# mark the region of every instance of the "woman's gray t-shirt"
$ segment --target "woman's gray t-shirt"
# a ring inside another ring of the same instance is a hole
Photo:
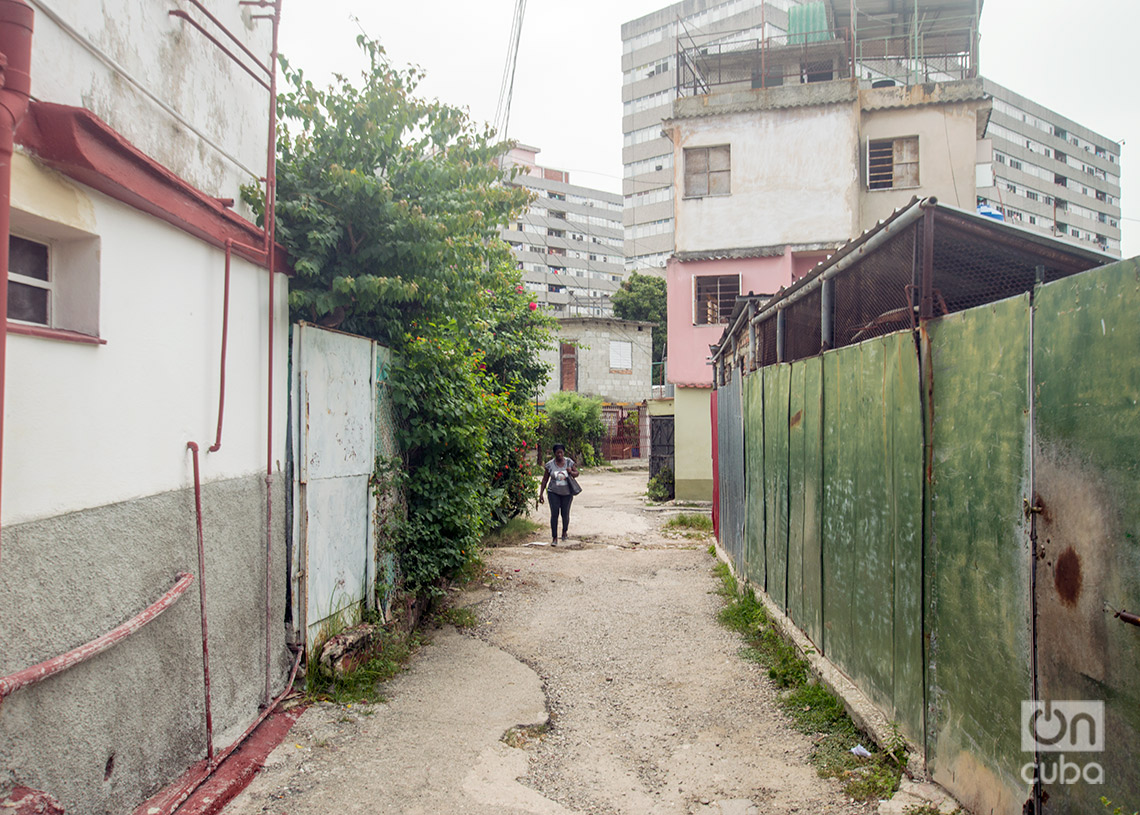
[[[554,458],[545,463],[545,469],[551,476],[547,491],[559,495],[572,495],[569,483],[569,469],[575,466],[572,459],[565,456],[560,466]]]

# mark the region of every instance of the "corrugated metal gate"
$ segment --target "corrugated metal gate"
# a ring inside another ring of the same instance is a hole
[[[346,610],[357,610],[362,602],[376,606],[377,521],[382,511],[369,484],[378,454],[394,451],[391,416],[386,391],[389,350],[367,339],[300,323],[294,326],[292,354],[292,411],[294,477],[293,618],[306,643],[319,639],[321,624]]]
[[[721,538],[729,551],[739,553],[743,539],[745,515],[744,490],[744,443],[741,404],[741,377],[737,375],[727,384],[718,389],[717,409],[718,413],[717,429],[721,454],[719,461],[719,476],[722,484],[718,496],[719,504],[719,526]],[[743,560],[738,557],[737,564],[738,569],[743,567]]]

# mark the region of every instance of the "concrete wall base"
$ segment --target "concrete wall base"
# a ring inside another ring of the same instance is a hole
[[[674,490],[676,500],[702,501],[711,502],[713,494],[713,479],[675,479]]]
[[[47,791],[74,813],[127,812],[206,754],[201,631],[197,578],[186,593],[157,619],[107,651],[56,676],[11,694],[0,713],[0,792],[18,783]],[[170,588],[178,571],[198,574],[193,488],[160,494],[3,528],[3,557],[0,572],[0,674],[8,674],[57,655],[93,639],[138,613]],[[228,746],[257,715],[264,688],[265,638],[265,487],[263,474],[203,485],[203,501],[214,741],[218,749]],[[292,663],[285,645],[284,610],[285,569],[283,479],[274,483],[273,580],[271,619],[272,686],[278,692]]]

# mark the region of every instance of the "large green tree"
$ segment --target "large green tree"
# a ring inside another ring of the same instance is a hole
[[[359,84],[339,76],[330,87],[318,87],[282,58],[284,91],[278,97],[277,235],[289,251],[295,273],[289,296],[292,316],[377,339],[392,348],[398,360],[390,377],[402,456],[400,462],[378,462],[378,489],[400,488],[408,511],[393,532],[405,579],[412,590],[426,590],[473,559],[485,528],[523,510],[536,489],[528,452],[536,440],[537,420],[532,397],[549,373],[537,354],[549,341],[549,320],[527,297],[509,247],[499,238],[499,229],[528,204],[528,192],[507,184],[498,160],[507,149],[459,109],[415,96],[422,72],[392,67],[379,43],[361,35],[357,41],[370,61]],[[249,189],[246,197],[258,207],[257,190]]]
[[[636,320],[653,323],[653,363],[663,362],[667,339],[667,290],[666,281],[659,277],[634,272],[624,280],[619,290],[614,293],[612,300],[615,316],[621,319]],[[654,382],[660,385],[661,369],[658,365],[654,374]]]

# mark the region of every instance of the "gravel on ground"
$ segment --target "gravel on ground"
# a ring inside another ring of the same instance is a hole
[[[386,704],[346,709],[326,703],[309,708],[251,786],[226,808],[227,815],[345,813],[544,813],[754,815],[765,813],[869,813],[876,807],[849,799],[835,780],[820,778],[809,761],[812,739],[795,731],[776,706],[776,691],[756,664],[740,658],[741,640],[715,621],[721,603],[707,534],[663,528],[671,514],[645,506],[646,470],[584,471],[583,493],[574,500],[569,540],[552,549],[546,527],[536,534],[534,544],[487,550],[485,577],[449,600],[473,608],[479,623],[463,632],[445,626],[413,658],[407,671],[385,685]],[[546,525],[545,505],[532,516]]]

